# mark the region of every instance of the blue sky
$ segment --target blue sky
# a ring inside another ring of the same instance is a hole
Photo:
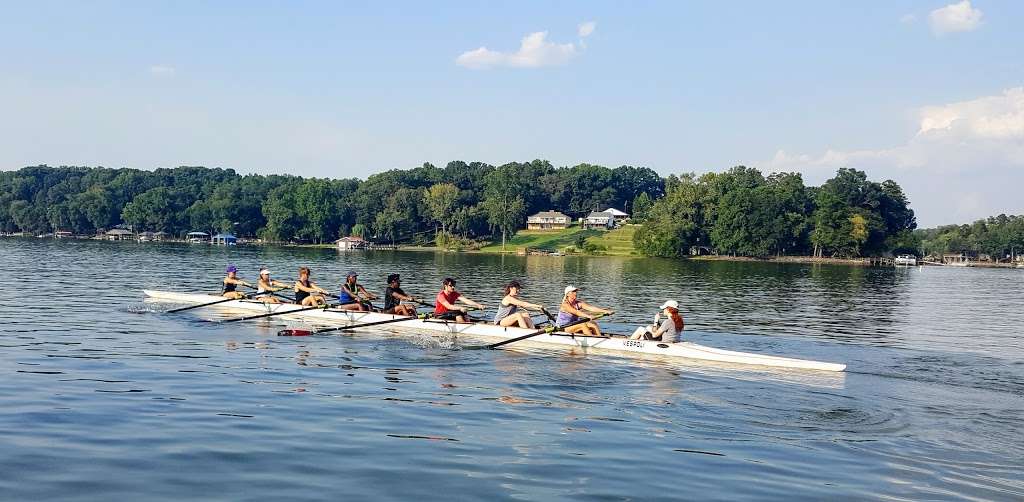
[[[361,177],[390,168],[462,160],[494,163],[542,158],[557,164],[644,165],[663,173],[721,171],[739,163],[771,171],[800,171],[808,183],[819,184],[841,167],[861,168],[877,179],[892,178],[904,186],[923,226],[965,221],[998,213],[1024,213],[1024,110],[1024,1],[914,2],[438,2],[0,2],[0,169],[37,164],[151,168],[193,165],[229,167],[241,172],[285,172],[308,176]]]

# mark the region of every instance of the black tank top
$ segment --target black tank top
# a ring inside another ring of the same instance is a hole
[[[295,303],[299,304],[306,298],[311,295],[310,293],[302,290],[297,290],[295,293]],[[310,287],[309,280],[305,281],[297,281],[305,287]]]
[[[235,283],[231,283],[225,282],[222,281],[223,290],[222,293],[236,292],[236,285]]]

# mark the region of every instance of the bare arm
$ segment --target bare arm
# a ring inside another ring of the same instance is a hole
[[[468,305],[477,307],[478,308],[483,308],[483,304],[482,303],[478,303],[464,296],[460,296],[458,301],[460,301]]]
[[[373,294],[368,292],[362,285],[358,285],[358,287],[359,293],[363,295],[363,297],[369,300],[377,299],[377,296]]]
[[[314,284],[316,283],[311,282],[309,287],[304,286],[300,281],[296,281],[295,286],[295,291],[303,291],[309,293],[314,293],[323,292],[323,290]]]
[[[514,297],[506,296],[502,303],[505,305],[515,305],[525,309],[538,311],[542,309],[543,306],[524,301]]]
[[[607,314],[611,314],[612,312],[611,310],[605,309],[599,307],[593,306],[585,302],[580,301],[579,303],[583,310],[595,313]]]

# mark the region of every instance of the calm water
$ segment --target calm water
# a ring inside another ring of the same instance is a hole
[[[653,499],[920,499],[1020,500],[1024,495],[1024,270],[889,269],[599,258],[505,257],[418,253],[339,254],[335,251],[0,239],[0,267],[6,280],[0,295],[0,497],[7,500],[216,499]],[[429,295],[445,275],[457,276],[465,293],[492,306],[501,298],[497,285],[515,277],[525,281],[524,297],[554,306],[566,282],[583,286],[583,299],[618,310],[609,326],[623,331],[649,319],[662,300],[675,297],[684,307],[689,339],[725,348],[846,362],[850,371],[841,376],[743,369],[538,349],[459,351],[465,341],[374,332],[312,338],[278,338],[279,319],[228,324],[211,322],[229,315],[212,309],[167,314],[168,305],[143,303],[141,288],[210,292],[227,263],[237,264],[250,281],[259,265],[267,264],[284,280],[300,265],[310,265],[322,285],[332,286],[351,267],[370,285],[392,271],[402,272],[407,292]]]

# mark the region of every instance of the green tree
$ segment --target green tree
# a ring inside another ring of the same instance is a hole
[[[266,220],[266,225],[261,231],[261,235],[264,239],[272,241],[288,241],[294,239],[302,223],[294,208],[296,204],[292,186],[283,185],[271,191],[262,206],[261,210]]]
[[[459,195],[459,190],[454,184],[446,183],[441,183],[431,186],[424,194],[424,201],[431,219],[440,224],[442,233],[447,234],[454,218]]]
[[[522,195],[523,187],[517,176],[515,165],[506,165],[498,168],[487,175],[485,179],[486,183],[485,198],[483,204],[488,216],[488,221],[493,229],[497,229],[501,233],[502,241],[502,249],[504,250],[508,236],[521,226],[525,217],[526,205]]]
[[[651,197],[645,192],[641,192],[633,201],[631,205],[632,211],[631,220],[636,223],[643,223],[646,219],[650,210],[654,203]]]
[[[350,235],[354,237],[358,237],[364,239],[368,237],[370,232],[368,227],[362,223],[358,223],[353,225],[351,229]]]
[[[327,238],[337,234],[337,224],[333,219],[333,211],[334,206],[330,184],[327,180],[317,179],[304,180],[297,188],[295,194],[295,212],[301,222],[301,226],[298,231],[299,236],[311,240],[316,243],[321,243]]]
[[[710,194],[709,184],[696,180],[693,173],[677,178],[677,182],[666,196],[655,203],[649,212],[647,219],[634,235],[634,247],[642,254],[647,256],[674,257],[686,256],[691,247],[708,245],[705,217]]]

